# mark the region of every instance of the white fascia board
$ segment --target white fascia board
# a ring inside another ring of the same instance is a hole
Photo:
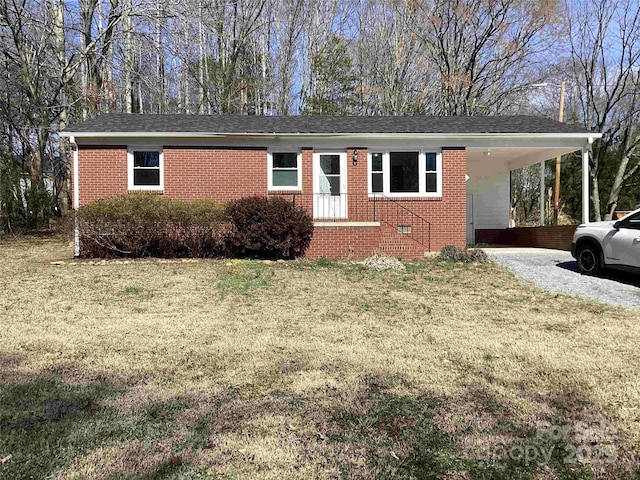
[[[66,131],[58,133],[60,137],[69,137],[74,136],[77,138],[132,138],[165,138],[169,137],[190,138],[216,138],[229,136],[228,134],[206,133],[171,132],[79,132]],[[244,134],[253,136],[255,134]],[[237,136],[242,134],[233,134]]]
[[[232,138],[269,138],[289,139],[312,138],[389,139],[425,139],[452,140],[459,139],[463,140],[472,139],[482,140],[499,139],[526,139],[530,140],[561,139],[582,139],[591,141],[602,137],[602,133],[462,133],[450,134],[420,133],[414,134],[396,133],[334,133],[330,134],[318,133],[287,133],[283,134],[277,133],[228,133],[178,132],[61,132],[60,137],[93,138]]]

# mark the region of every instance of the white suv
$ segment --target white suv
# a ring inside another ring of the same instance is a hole
[[[572,255],[577,261],[579,270],[583,273],[593,275],[605,268],[618,268],[640,272],[640,209],[634,211],[617,221],[595,222],[581,225],[575,230],[571,251]]]

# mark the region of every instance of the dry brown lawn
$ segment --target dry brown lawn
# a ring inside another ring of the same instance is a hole
[[[324,262],[158,261],[109,261],[96,264],[72,259],[70,246],[63,241],[27,239],[0,242],[0,388],[30,385],[42,378],[55,378],[67,393],[92,385],[118,385],[118,390],[95,401],[96,411],[120,422],[160,405],[167,424],[174,425],[163,435],[105,435],[70,457],[49,462],[47,474],[64,478],[108,478],[113,475],[148,474],[175,468],[181,478],[243,478],[400,478],[412,459],[421,458],[423,469],[434,468],[417,444],[428,440],[443,445],[436,460],[450,478],[473,478],[485,450],[502,441],[510,445],[534,433],[538,422],[613,426],[616,462],[602,464],[585,460],[572,471],[539,463],[526,474],[538,478],[566,478],[569,472],[613,478],[632,468],[640,441],[640,360],[636,343],[640,337],[640,314],[544,292],[522,283],[497,265],[447,265],[432,259],[407,264],[407,272],[373,272],[348,263]],[[0,458],[13,455],[2,467],[24,473],[19,464],[34,454],[15,440],[0,445]],[[88,402],[72,414],[91,416],[93,396]],[[418,432],[413,444],[403,432]],[[4,425],[23,435],[26,429]]]

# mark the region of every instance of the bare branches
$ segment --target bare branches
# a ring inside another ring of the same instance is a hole
[[[602,201],[614,206],[617,192],[638,173],[640,53],[640,10],[635,0],[451,0],[113,0],[43,1],[0,0],[0,59],[6,73],[0,80],[0,116],[3,122],[2,145],[25,160],[25,169],[41,176],[53,157],[66,163],[66,154],[54,132],[75,120],[109,111],[206,113],[291,114],[315,111],[362,114],[492,114],[529,112],[533,109],[531,96],[523,94],[528,86],[553,74],[570,84],[570,118],[606,135],[603,141],[595,146],[593,163],[594,199],[597,179],[613,151],[618,172],[612,193]]]
[[[432,3],[423,2],[419,11],[422,20],[415,33],[422,38],[429,53],[429,61],[437,67],[440,90],[439,103],[434,113],[453,115],[483,113],[499,113],[503,96],[527,83],[532,69],[543,60],[539,55],[551,45],[556,34],[554,19],[555,8],[552,2],[528,2],[517,0],[503,0],[492,2],[477,0],[437,0]]]
[[[611,218],[617,206],[621,190],[638,168],[630,160],[637,155],[640,142],[640,73],[640,5],[632,0],[591,0],[580,4],[569,3],[568,7],[571,17],[569,32],[569,42],[571,49],[571,73],[579,91],[581,114],[586,127],[604,134],[603,140],[595,145],[592,166],[593,191],[592,196],[596,218]],[[603,212],[601,205],[599,184],[597,178],[603,166],[612,167],[612,151],[617,151],[614,177]]]

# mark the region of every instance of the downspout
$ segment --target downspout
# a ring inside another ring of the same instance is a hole
[[[79,200],[79,178],[78,173],[79,169],[78,146],[75,141],[75,137],[70,135],[69,140],[70,146],[72,150],[73,160],[73,198],[74,220],[74,256],[79,257],[80,253],[79,228],[77,214],[80,205]]]

